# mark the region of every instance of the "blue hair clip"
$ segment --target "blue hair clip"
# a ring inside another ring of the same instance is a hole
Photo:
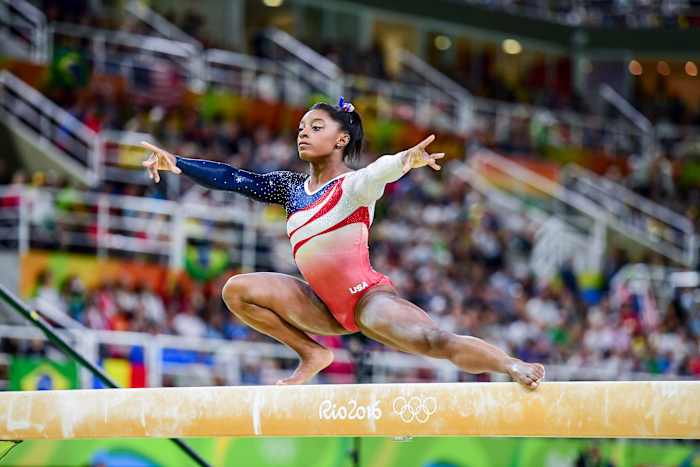
[[[338,107],[341,109],[339,110],[350,113],[354,112],[355,109],[351,102],[345,102],[343,96],[340,96],[338,103]]]

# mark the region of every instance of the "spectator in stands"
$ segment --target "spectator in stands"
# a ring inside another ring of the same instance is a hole
[[[63,303],[58,289],[54,283],[53,275],[49,269],[43,269],[37,274],[36,283],[36,290],[34,294],[34,301],[35,305],[38,309],[47,308],[53,310],[58,310],[63,311]]]
[[[386,189],[391,208],[389,216],[381,204],[377,206],[372,257],[378,269],[386,272],[403,295],[424,306],[436,321],[452,331],[492,339],[518,355],[538,355],[550,362],[597,366],[618,373],[644,370],[700,377],[700,312],[692,290],[681,290],[658,330],[643,328],[639,312],[625,303],[619,311],[605,300],[589,310],[564,290],[535,287],[525,260],[534,241],[533,228],[524,221],[517,227],[508,222],[519,216],[505,216],[485,207],[477,217],[470,211],[481,202],[460,181],[461,193],[450,193],[448,183],[417,173]],[[248,135],[238,119],[219,115],[214,118],[180,100],[169,106],[106,95],[103,101],[66,92],[58,97],[77,118],[95,129],[105,128],[152,132],[166,145],[188,154],[209,147],[214,159],[250,168],[290,169],[295,162],[286,136],[267,128]],[[262,339],[225,311],[221,302],[216,310],[195,304],[183,288],[161,297],[148,290],[133,289],[126,291],[108,282],[91,290],[70,287],[58,294],[51,279],[41,278],[39,296],[68,310],[93,328],[186,333],[240,339]],[[685,130],[677,146],[665,137],[664,151],[641,172],[644,176],[636,189],[685,212],[699,222],[699,190],[683,188],[673,165],[693,143],[692,130]],[[554,111],[516,114],[510,132],[504,131],[502,119],[485,119],[480,142],[514,151],[544,150],[567,140]],[[34,240],[44,231],[44,245],[75,248],[55,219],[63,215],[88,216],[66,186],[61,195],[31,189],[27,197]],[[576,98],[566,99],[567,90],[542,94],[541,64],[537,62],[523,80],[507,81],[495,70],[489,70],[489,79],[482,88],[467,84],[477,95],[571,110]],[[643,113],[667,127],[673,123],[698,124],[699,113],[667,93],[650,94],[638,86],[632,103],[639,103]],[[85,89],[85,44],[72,42],[56,55],[52,68],[61,86],[91,94],[100,90]],[[370,55],[377,63],[368,63],[362,53],[343,46],[328,53],[347,70],[387,79],[381,52],[375,51]],[[96,23],[85,14],[88,5],[82,1],[59,12],[55,2],[46,2],[50,18]],[[631,259],[615,252],[606,258],[605,283]],[[162,218],[149,221],[145,238],[164,239],[166,220]],[[60,127],[56,140],[67,149],[74,126]],[[583,138],[588,147],[603,147],[606,143],[594,134]],[[114,191],[142,197],[143,189],[132,185]],[[195,17],[186,28],[199,35],[203,26]],[[49,176],[35,176],[36,185],[53,185]],[[16,186],[27,184],[20,173],[15,177]],[[464,84],[468,80],[456,70],[450,70]],[[610,177],[622,181],[624,172],[610,173]],[[135,306],[123,306],[133,294]],[[129,215],[143,221],[142,214],[135,211]],[[637,156],[626,156],[634,168]]]
[[[175,333],[184,336],[201,338],[206,336],[207,332],[207,324],[200,316],[205,306],[205,300],[202,291],[197,287],[192,295],[189,305],[175,315],[172,322],[172,326]]]
[[[61,297],[62,307],[68,314],[74,320],[81,323],[85,321],[85,314],[87,306],[87,296],[84,284],[78,275],[70,275],[64,279],[61,289]]]

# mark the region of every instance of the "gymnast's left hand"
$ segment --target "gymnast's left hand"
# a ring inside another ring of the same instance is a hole
[[[427,165],[435,170],[439,170],[442,168],[437,164],[436,160],[444,157],[445,153],[436,153],[430,154],[426,149],[435,139],[435,135],[430,135],[415,146],[403,152],[401,155],[404,164],[403,169],[405,173],[414,168],[422,167]]]

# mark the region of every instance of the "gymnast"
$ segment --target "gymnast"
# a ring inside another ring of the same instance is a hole
[[[363,128],[359,113],[341,97],[338,106],[322,103],[314,104],[299,122],[297,141],[299,157],[309,163],[309,174],[281,171],[259,174],[246,171],[218,162],[179,157],[146,142],[142,143],[151,153],[143,165],[156,183],[160,180],[159,170],[186,175],[199,184],[212,189],[234,191],[259,201],[281,204],[287,211],[286,227],[295,262],[305,280],[279,273],[257,272],[236,275],[227,280],[222,292],[223,300],[232,313],[249,326],[287,345],[299,355],[300,361],[293,374],[277,384],[304,384],[333,362],[333,352],[315,341],[310,335],[335,335],[359,332],[381,343],[400,351],[448,360],[464,371],[475,374],[486,372],[501,372],[530,389],[536,389],[545,374],[543,364],[524,362],[508,355],[500,349],[476,337],[456,335],[439,328],[421,308],[400,297],[389,278],[374,270],[369,261],[368,238],[376,201],[382,196],[386,184],[396,181],[410,170],[426,166],[440,170],[437,160],[444,157],[444,153],[431,154],[425,150],[435,137],[431,135],[413,147],[393,155],[385,155],[360,170],[353,170],[345,163],[359,157],[363,140]]]

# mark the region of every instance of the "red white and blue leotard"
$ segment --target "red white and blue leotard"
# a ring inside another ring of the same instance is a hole
[[[342,174],[312,192],[308,190],[308,175],[286,171],[258,174],[238,169],[223,163],[177,157],[177,166],[195,181],[210,188],[234,191],[260,201],[279,204],[285,207],[287,214],[287,233],[291,242],[294,259],[300,271],[311,287],[326,305],[339,323],[348,331],[359,331],[354,319],[355,304],[371,288],[380,284],[391,284],[389,278],[375,271],[369,262],[368,238],[376,201],[383,195],[385,184],[398,180],[403,174],[403,165],[400,157],[391,155],[381,157],[364,168]]]

